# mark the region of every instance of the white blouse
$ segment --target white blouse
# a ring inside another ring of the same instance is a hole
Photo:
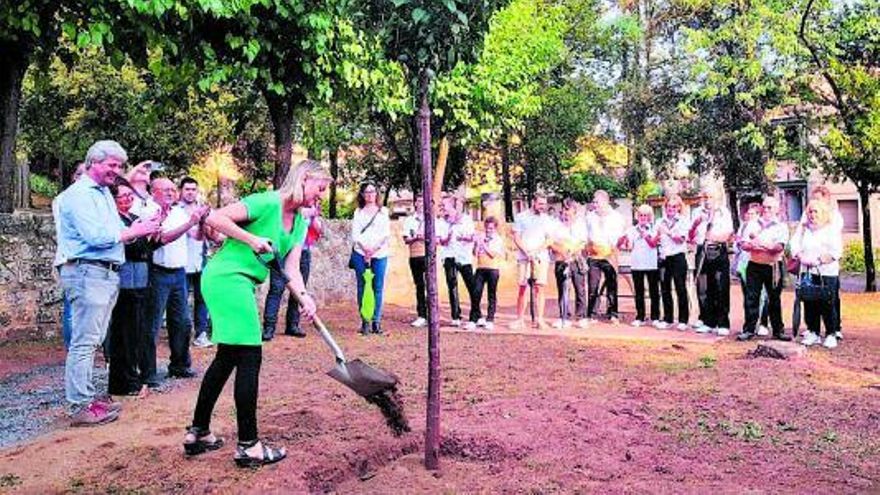
[[[355,251],[362,255],[364,254],[358,243],[366,247],[374,249],[379,248],[372,256],[374,258],[384,258],[390,255],[390,221],[388,210],[383,207],[377,214],[371,225],[370,222],[374,214],[365,212],[363,209],[359,208],[355,210],[351,226],[351,238],[354,244]]]
[[[839,260],[842,256],[843,249],[842,238],[836,224],[830,223],[815,231],[808,226],[799,226],[797,231],[791,240],[791,251],[793,256],[798,256],[802,264],[802,270],[816,273],[817,268],[820,275],[827,276],[839,276],[840,266]],[[829,256],[834,260],[830,263],[820,264],[821,256]]]

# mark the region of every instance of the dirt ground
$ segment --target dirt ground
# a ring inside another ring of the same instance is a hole
[[[745,358],[757,344],[686,333],[601,324],[585,330],[510,333],[504,330],[469,332],[445,330],[442,336],[442,470],[433,474],[422,469],[427,361],[425,332],[406,325],[413,316],[405,304],[412,291],[403,283],[394,285],[384,323],[389,336],[364,338],[355,334],[355,308],[339,306],[322,310],[346,353],[398,374],[413,431],[397,439],[387,431],[377,410],[325,375],[333,360],[314,332],[305,339],[279,338],[265,346],[259,405],[259,433],[271,443],[288,447],[289,459],[259,470],[238,470],[232,461],[235,423],[230,384],[219,401],[212,429],[231,443],[221,450],[191,459],[185,459],[180,443],[194,405],[199,380],[177,381],[162,393],[126,402],[120,421],[100,428],[70,429],[58,421],[50,432],[0,450],[0,490],[18,493],[360,493],[880,493],[880,296],[846,294],[843,302],[845,339],[837,350],[810,349],[806,357],[790,361]],[[0,349],[1,377],[7,380],[36,366],[56,362],[64,354],[34,345]],[[502,325],[513,317],[511,287],[504,285],[499,321]],[[195,369],[204,370],[214,352],[194,349]],[[734,288],[734,308],[740,307],[739,288]],[[741,310],[735,309],[734,326],[739,327]],[[623,312],[631,311],[631,301],[623,300]]]

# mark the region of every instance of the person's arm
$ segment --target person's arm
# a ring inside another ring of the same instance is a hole
[[[206,220],[206,224],[213,229],[226,236],[235,239],[248,245],[254,251],[258,253],[265,253],[272,252],[271,240],[254,235],[241,228],[237,223],[243,223],[249,220],[247,207],[240,201],[229,205],[219,210],[215,210],[211,212]]]
[[[376,221],[379,224],[375,226],[380,232],[382,236],[377,243],[377,246],[371,251],[375,253],[386,247],[389,244],[391,236],[390,225],[390,218],[387,210],[383,207],[380,211]]]
[[[775,237],[772,239],[770,244],[760,246],[762,250],[772,255],[778,254],[784,251],[785,245],[788,240],[787,227],[783,224],[779,224],[774,228],[779,231],[774,233]]]
[[[690,242],[692,242],[695,240],[698,230],[700,226],[703,222],[703,212],[701,208],[700,214],[695,216],[688,232],[687,237]]]
[[[316,314],[316,304],[313,298],[307,293],[300,269],[300,262],[303,245],[298,243],[291,250],[287,256],[285,263],[284,270],[289,280],[286,286],[293,297],[295,297],[300,306],[300,311],[303,316],[310,319]]]
[[[167,231],[162,231],[159,242],[164,245],[173,242],[185,234],[201,221],[201,211],[195,211],[188,215],[187,221],[178,226]]]
[[[362,209],[357,209],[354,214],[351,226],[351,238],[354,248],[363,252],[366,254],[368,250],[362,242],[362,234],[365,221],[370,221],[364,219],[365,216]]]
[[[828,264],[838,260],[843,256],[843,241],[841,235],[836,235],[836,226],[832,224],[833,233],[830,236],[827,231],[823,235],[827,236],[825,246],[828,251],[820,256],[820,261],[824,264]]]

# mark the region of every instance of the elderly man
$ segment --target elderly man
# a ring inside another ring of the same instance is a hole
[[[103,424],[117,420],[121,406],[107,399],[97,398],[92,380],[95,350],[105,338],[111,313],[119,291],[119,267],[125,261],[123,243],[157,232],[159,225],[156,219],[137,220],[129,228],[124,228],[108,186],[113,184],[127,158],[125,150],[115,141],[98,141],[90,147],[86,155],[84,175],[65,191],[58,204],[60,250],[67,258],[60,271],[63,290],[68,294],[72,308],[71,342],[65,365],[65,393],[74,426],[87,426]]]
[[[784,273],[781,261],[785,246],[789,238],[788,226],[778,219],[779,201],[773,197],[766,197],[763,202],[761,216],[756,225],[754,234],[741,242],[741,247],[751,255],[746,269],[745,312],[745,325],[737,340],[749,340],[755,337],[755,329],[758,321],[761,292],[762,288],[766,290],[769,301],[769,315],[774,338],[778,340],[790,341],[791,337],[784,335],[784,324],[782,319],[781,304],[782,280]]]
[[[186,268],[188,256],[186,233],[201,222],[208,212],[207,206],[196,208],[189,214],[180,206],[175,204],[176,188],[173,182],[166,178],[158,178],[152,182],[151,187],[154,201],[159,205],[163,218],[158,241],[161,246],[155,250],[150,268],[150,310],[154,339],[158,337],[158,332],[163,320],[163,314],[167,314],[167,323],[170,352],[170,363],[168,367],[168,377],[191,378],[197,375],[191,370],[190,341],[190,322],[187,298],[187,289]],[[153,368],[147,372],[149,386],[157,384],[154,353],[151,360]]]
[[[62,323],[62,334],[65,350],[69,349],[71,336],[72,314],[72,310],[69,298],[66,292],[62,291],[63,302]],[[61,220],[60,211],[60,205],[64,190],[52,200],[52,210],[56,233],[56,239],[60,239],[60,224]],[[60,270],[67,260],[67,255],[63,252],[61,242],[56,244],[55,259],[53,265],[60,274]],[[85,163],[80,162],[77,166],[72,176],[72,183],[76,183],[85,172]]]
[[[526,292],[532,283],[534,288],[535,324],[541,329],[547,328],[544,316],[546,290],[549,268],[549,248],[554,242],[557,223],[547,212],[548,204],[547,197],[540,192],[533,195],[532,208],[517,215],[513,228],[513,238],[517,251],[518,288],[517,303],[517,318],[509,327],[514,330],[523,328],[526,308]]]
[[[700,317],[694,328],[697,333],[708,333],[714,331],[723,336],[728,335],[730,326],[729,316],[730,304],[730,267],[727,244],[734,232],[732,216],[730,210],[723,204],[721,195],[716,187],[703,187],[700,206],[693,211],[692,222],[688,236],[690,241],[696,244],[697,289]]]

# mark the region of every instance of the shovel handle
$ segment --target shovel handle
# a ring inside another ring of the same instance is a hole
[[[315,328],[317,329],[325,343],[330,347],[338,363],[342,364],[346,362],[345,357],[341,349],[335,341],[319,317],[316,315],[312,318]]]

